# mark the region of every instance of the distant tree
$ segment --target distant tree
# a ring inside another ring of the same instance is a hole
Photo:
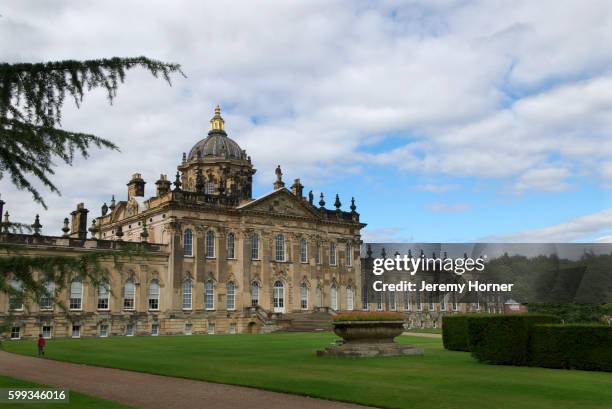
[[[81,105],[85,93],[96,88],[104,89],[110,104],[115,99],[119,84],[123,83],[127,71],[134,68],[141,68],[148,71],[155,77],[161,77],[171,85],[171,74],[183,74],[179,64],[161,62],[144,57],[76,61],[72,60],[41,63],[0,63],[0,180],[7,176],[17,188],[31,193],[34,201],[46,208],[46,203],[34,184],[41,183],[52,192],[61,194],[58,188],[51,180],[57,160],[71,165],[76,153],[87,159],[93,147],[118,150],[117,146],[109,140],[91,134],[69,131],[61,128],[62,110],[66,97],[72,98],[77,107]],[[0,240],[0,292],[8,294],[11,300],[18,303],[36,302],[43,296],[50,298],[64,308],[56,297],[76,275],[97,285],[107,272],[102,267],[101,260],[110,256],[108,252],[92,252],[80,257],[54,256],[36,257],[20,254],[20,246],[10,244],[5,240]],[[1,235],[8,236],[10,231],[29,227],[18,223],[1,223]],[[122,245],[122,249],[110,255],[117,261],[119,257],[131,257],[135,252],[134,248]],[[45,282],[54,282],[54,294],[48,294]],[[5,323],[10,321],[10,315]]]

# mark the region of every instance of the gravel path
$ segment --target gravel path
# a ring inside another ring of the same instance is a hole
[[[401,335],[413,336],[417,337],[432,338],[442,338],[442,334],[430,333],[411,332],[407,331],[409,332],[405,332]]]
[[[189,408],[240,409],[244,408],[287,409],[358,409],[364,406],[267,391],[244,387],[227,385],[106,368],[62,362],[25,356],[0,351],[0,374],[43,384],[61,387],[136,407],[158,409]]]

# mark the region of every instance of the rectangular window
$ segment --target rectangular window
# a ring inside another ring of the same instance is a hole
[[[321,264],[321,244],[318,240],[316,243],[315,262],[317,265]]]
[[[99,327],[99,336],[102,337],[108,337],[108,325],[106,324],[101,324]]]
[[[433,293],[428,293],[428,300],[429,298],[428,305],[428,310],[431,311],[435,311],[435,305],[434,300]]]
[[[285,241],[284,236],[280,234],[276,236],[275,243],[275,261],[282,262],[286,261],[285,260]]]
[[[83,285],[80,279],[76,279],[71,283],[70,292],[69,308],[72,310],[82,310],[82,303]]]
[[[419,292],[416,297],[416,307],[417,311],[422,311],[422,294],[423,293]]]
[[[39,303],[41,311],[42,310],[51,310],[53,309],[52,296],[54,295],[54,291],[55,287],[53,282],[47,282],[45,285],[45,290],[46,290],[48,294],[44,294],[41,298]]]
[[[406,311],[410,311],[411,309],[411,300],[410,293],[409,291],[405,291],[404,294],[404,308]]]
[[[308,289],[307,287],[304,283],[300,288],[300,306],[302,310],[307,310],[308,308]]]
[[[215,334],[215,324],[213,323],[209,323],[208,326],[207,332],[210,336],[211,335]]]
[[[98,310],[108,310],[109,308],[109,290],[108,285],[104,284],[102,284],[98,289],[98,301],[97,306]]]
[[[383,311],[384,307],[383,297],[383,293],[382,291],[378,291],[376,292],[377,304],[377,308],[376,306],[377,311]]]
[[[187,310],[191,310],[192,308],[192,284],[191,280],[187,280],[183,285],[183,294],[182,309]]]
[[[80,325],[73,325],[72,328],[72,338],[80,338],[81,334],[81,329]]]
[[[396,300],[396,296],[395,291],[392,291],[388,293],[389,303],[389,307],[390,311],[396,311],[397,307]]]
[[[126,336],[133,336],[134,334],[134,328],[133,324],[128,324],[126,327]]]
[[[446,297],[443,293],[440,298],[440,311],[446,311]]]
[[[229,282],[227,286],[227,309],[231,311],[235,310],[235,285],[233,282]]]
[[[329,250],[330,251],[329,256],[329,263],[332,267],[333,266],[337,265],[337,259],[336,244],[334,243],[330,243]]]
[[[253,283],[251,287],[251,301],[252,307],[255,307],[259,305],[259,286],[257,283]]]
[[[125,310],[133,310],[135,306],[135,286],[133,282],[131,281],[127,281],[124,286],[124,304],[123,306]]]
[[[346,250],[346,256],[347,266],[350,267],[352,266],[353,262],[353,250],[351,245],[347,245]]]
[[[306,240],[302,239],[300,242],[300,262],[303,263],[307,263],[308,261],[308,245]]]
[[[157,336],[159,333],[159,328],[158,324],[152,324],[151,331],[151,335],[153,336]]]
[[[191,323],[186,323],[185,326],[184,331],[185,335],[192,335],[192,328],[193,328]]]
[[[11,330],[11,339],[20,339],[20,335],[21,335],[20,331],[20,327],[12,327]]]
[[[349,311],[351,311],[355,308],[353,307],[354,301],[354,297],[353,288],[349,286],[348,288],[347,286],[347,310]]]
[[[259,238],[258,234],[254,233],[253,233],[251,237],[251,259],[254,260],[259,260]]]
[[[42,331],[43,338],[48,339],[52,338],[52,326],[42,326]]]
[[[206,310],[214,310],[214,287],[213,283],[209,281],[206,285],[205,292],[205,306]]]
[[[237,330],[236,332],[236,324],[234,323],[230,323],[229,326],[229,333],[232,334],[236,334]]]

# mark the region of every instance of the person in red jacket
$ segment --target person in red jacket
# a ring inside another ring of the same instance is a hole
[[[46,343],[46,341],[41,333],[39,336],[37,343],[38,347],[38,356],[44,356],[44,350]]]

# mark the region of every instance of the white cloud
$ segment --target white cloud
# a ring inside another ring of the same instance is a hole
[[[428,205],[428,210],[439,213],[448,213],[463,212],[469,210],[471,207],[471,205],[467,203],[457,203],[453,204],[445,203],[440,203],[439,202]]]
[[[339,172],[358,172],[370,162],[414,172],[502,179],[507,186],[551,191],[550,183],[568,183],[576,173],[598,175],[604,184],[612,183],[612,173],[600,163],[611,155],[612,61],[612,5],[609,1],[573,2],[355,2],[236,2],[230,7],[221,7],[218,2],[159,1],[135,2],[21,1],[3,5],[0,21],[0,60],[11,62],[144,55],[182,64],[188,79],[176,78],[172,89],[142,73],[129,73],[114,105],[109,107],[102,92],[87,95],[81,111],[66,105],[64,127],[108,137],[120,145],[122,153],[100,152],[70,168],[60,168],[54,179],[65,195],[61,198],[45,195],[52,209],[42,218],[55,232],[78,199],[95,211],[113,192],[123,199],[127,180],[136,170],[144,174],[149,193],[160,173],[173,173],[182,153],[205,135],[214,104],[222,103],[229,132],[252,157],[258,171],[256,181],[260,187],[272,184],[274,168],[279,162],[288,178],[300,176],[308,186]],[[41,209],[32,204],[29,194],[15,192],[6,179],[0,185],[16,219],[25,220]],[[372,136],[387,133],[412,135],[404,146],[374,155],[362,151]],[[544,170],[564,168],[569,174],[543,175]]]
[[[455,184],[443,184],[429,183],[417,185],[416,189],[421,191],[435,193],[443,193],[459,189],[461,185]]]
[[[609,232],[612,231],[612,209],[608,209],[600,212],[578,217],[555,225],[542,228],[527,230],[509,234],[486,237],[481,241],[496,242],[514,242],[527,243],[531,242],[548,243],[579,242],[584,242],[597,241],[608,242],[610,238]]]
[[[557,192],[565,190],[570,186],[566,181],[566,179],[570,173],[568,169],[562,168],[547,168],[543,169],[532,169],[528,170],[520,176],[514,186],[514,189],[519,192],[531,189],[540,191]]]

